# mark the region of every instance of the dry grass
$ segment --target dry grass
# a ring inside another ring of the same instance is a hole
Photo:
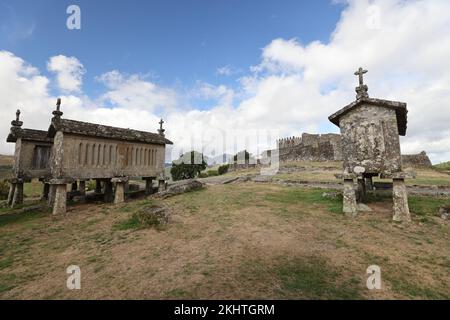
[[[375,211],[350,220],[339,213],[340,201],[321,197],[323,190],[305,189],[247,183],[246,184],[209,186],[206,190],[185,194],[161,201],[151,200],[140,200],[117,206],[103,204],[73,206],[67,217],[54,219],[48,211],[18,216],[0,217],[0,298],[9,299],[25,298],[74,299],[149,299],[172,298],[233,299],[328,299],[433,298],[450,299],[450,226],[433,217],[425,224],[418,216],[410,226],[392,223],[389,204],[374,202],[370,204]],[[164,204],[173,210],[173,220],[165,230],[138,229],[131,225],[121,228],[136,210],[148,204]],[[380,265],[382,271],[383,287],[379,292],[366,290],[366,268],[372,264]],[[82,274],[82,291],[66,290],[66,267],[72,264],[80,265]]]
[[[14,161],[14,160],[13,156],[4,155],[0,155],[0,166],[12,166]]]

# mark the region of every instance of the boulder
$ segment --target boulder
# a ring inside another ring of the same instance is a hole
[[[162,192],[155,194],[155,197],[165,198],[169,197],[188,192],[199,190],[203,188],[205,184],[195,179],[190,179],[192,180],[185,180],[177,182],[169,186],[168,189]]]
[[[442,219],[446,220],[450,220],[450,205],[442,206],[441,206],[439,210],[439,214],[440,214]]]
[[[143,227],[157,226],[162,226],[168,224],[170,220],[170,213],[167,208],[155,205],[151,205],[143,208],[133,214],[134,218],[136,218]]]

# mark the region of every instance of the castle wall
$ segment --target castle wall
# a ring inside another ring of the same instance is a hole
[[[313,134],[303,133],[301,137],[294,137],[280,140],[278,144],[279,146],[279,153],[280,161],[337,161],[342,160],[341,141],[341,136],[338,134]]]

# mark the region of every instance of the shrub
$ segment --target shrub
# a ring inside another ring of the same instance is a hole
[[[228,172],[229,168],[229,164],[225,164],[227,165],[223,165],[218,168],[218,174],[221,175],[226,174]]]
[[[4,200],[7,199],[9,193],[9,189],[10,187],[8,182],[6,181],[0,181],[0,200]]]
[[[86,184],[87,191],[90,191],[95,190],[96,186],[96,181],[94,180],[89,180]]]
[[[207,165],[202,154],[197,153],[193,151],[192,152],[182,155],[179,160],[173,162],[172,167],[170,171],[173,180],[176,181],[187,179],[192,179],[199,175],[201,171],[205,170]]]
[[[208,177],[217,176],[219,175],[218,170],[208,170],[207,173]]]

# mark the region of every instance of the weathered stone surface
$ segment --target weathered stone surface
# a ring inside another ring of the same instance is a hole
[[[354,183],[353,180],[347,179],[345,181],[344,179],[343,198],[343,212],[348,216],[355,217],[357,214],[357,208],[356,195],[354,187]]]
[[[357,207],[358,212],[371,212],[373,211],[370,207],[363,203],[359,203],[358,202]]]
[[[149,206],[146,206],[132,215],[139,221],[141,225],[146,227],[151,226],[163,226],[169,223],[171,215],[170,211],[165,207],[153,205]]]
[[[15,207],[15,206],[23,204],[23,196],[24,198],[23,191],[23,183],[17,183],[15,189],[14,196],[13,194],[13,199],[11,205],[11,207]]]
[[[191,180],[186,180],[174,183],[175,184],[170,185],[166,191],[160,192],[154,196],[165,198],[176,195],[188,192],[199,190],[203,188],[204,184],[199,181],[195,179]]]
[[[411,221],[411,218],[408,204],[407,193],[406,187],[403,179],[394,179],[393,184],[393,208],[394,212],[393,219],[394,221],[403,222],[407,222]]]
[[[119,204],[125,202],[125,182],[123,181],[118,181],[120,182],[116,182],[115,193],[114,203],[117,204]]]
[[[53,215],[61,215],[66,213],[67,192],[67,186],[66,184],[62,184],[60,185],[56,185],[56,191],[54,200],[53,211]]]
[[[450,205],[444,205],[439,208],[439,213],[442,219],[446,220],[450,220]]]
[[[10,186],[10,188],[8,196],[7,205],[10,206],[12,205],[14,194],[16,189],[16,185],[15,183],[11,183]]]

